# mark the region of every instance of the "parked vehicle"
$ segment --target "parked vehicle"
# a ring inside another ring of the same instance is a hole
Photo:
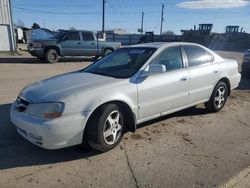
[[[93,56],[97,57],[104,56],[121,47],[121,43],[117,42],[112,42],[98,41],[95,34],[91,31],[71,30],[62,30],[51,38],[44,40],[36,40],[30,44],[29,49],[30,54],[51,63],[55,63],[59,61],[59,57],[69,56]]]
[[[245,78],[250,78],[250,49],[246,50],[248,51],[245,51],[243,59],[242,68],[242,77]]]
[[[200,45],[189,43],[147,43],[119,49],[82,70],[61,75],[32,84],[21,91],[16,101],[12,104],[10,116],[12,122],[16,125],[18,133],[31,142],[43,148],[50,149],[56,149],[79,144],[88,144],[93,148],[100,151],[106,151],[112,149],[120,142],[125,131],[135,131],[137,124],[187,108],[194,106],[200,103],[205,103],[205,107],[212,112],[218,112],[223,108],[232,89],[237,88],[241,76],[238,71],[238,63],[234,60],[224,59],[212,51]]]

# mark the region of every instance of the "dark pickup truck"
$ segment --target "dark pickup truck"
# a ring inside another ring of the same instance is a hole
[[[59,61],[59,57],[72,56],[93,56],[97,58],[101,56],[104,56],[121,47],[121,43],[117,42],[111,42],[99,41],[93,31],[73,30],[61,30],[51,38],[44,40],[36,40],[29,44],[28,50],[30,54],[51,63],[55,63]]]

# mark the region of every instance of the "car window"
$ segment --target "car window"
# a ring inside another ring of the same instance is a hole
[[[80,40],[80,37],[79,32],[68,32],[66,36],[67,36],[67,40],[78,41]]]
[[[118,55],[120,56],[115,56],[108,58],[108,60],[110,63],[100,65],[100,68],[115,67],[115,66],[124,65],[128,64],[131,60],[131,59],[128,53],[126,52],[122,52]]]
[[[94,41],[94,37],[92,33],[88,32],[82,32],[82,37],[84,41]]]
[[[134,47],[132,48],[122,48],[115,51],[101,59],[95,63],[92,64],[88,67],[83,70],[85,72],[102,75],[109,76],[117,78],[128,78],[135,74],[146,62],[154,53],[156,50],[156,48],[148,48]]]
[[[169,47],[163,51],[153,60],[151,64],[160,64],[165,66],[166,67],[166,71],[170,71],[178,69],[181,69],[183,66],[182,55],[179,47]]]
[[[204,49],[198,46],[183,46],[184,49],[187,57],[188,63],[188,64],[190,67],[193,66],[204,64],[212,61],[213,57],[213,56],[210,55],[210,57],[208,54]]]

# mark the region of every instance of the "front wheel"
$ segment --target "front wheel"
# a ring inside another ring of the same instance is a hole
[[[45,61],[51,63],[55,63],[59,61],[59,56],[56,50],[54,49],[50,49],[46,51],[44,55],[44,57]]]
[[[228,87],[226,83],[220,81],[216,86],[211,96],[209,101],[205,103],[205,107],[211,112],[217,112],[221,110],[224,106],[226,102],[228,95]]]
[[[88,144],[94,149],[103,152],[107,151],[113,148],[119,144],[123,136],[124,132],[124,125],[123,114],[120,108],[115,104],[107,104],[102,106],[91,116],[86,128],[86,136]]]

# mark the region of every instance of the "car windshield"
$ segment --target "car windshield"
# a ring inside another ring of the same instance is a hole
[[[113,77],[118,78],[128,78],[135,74],[145,63],[152,55],[156,50],[156,48],[143,48],[139,47],[135,48],[136,47],[132,48],[122,48],[117,50],[110,54],[93,64],[83,70],[85,72],[96,74]]]
[[[61,39],[65,36],[66,32],[67,31],[61,31],[57,33],[53,36],[50,38],[57,39]]]

